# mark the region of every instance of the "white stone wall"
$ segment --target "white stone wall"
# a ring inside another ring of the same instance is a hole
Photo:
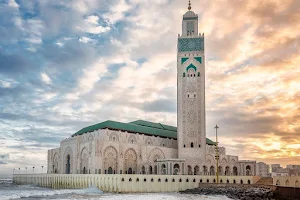
[[[112,173],[122,174],[127,173],[129,168],[132,168],[132,173],[140,174],[143,173],[149,174],[152,167],[152,173],[161,173],[154,168],[157,166],[156,159],[166,159],[177,158],[177,141],[173,139],[167,139],[153,136],[149,136],[105,129],[96,131],[71,138],[66,139],[61,142],[61,147],[48,151],[48,173],[55,173],[66,174],[66,169],[67,155],[70,155],[70,174],[80,174],[84,173],[91,174],[101,174],[108,173],[108,166],[112,166]],[[216,175],[216,170],[215,151],[214,146],[206,145],[206,156],[202,158],[185,159],[184,165],[180,167],[184,174],[197,175]],[[219,175],[246,175],[244,168],[249,165],[252,167],[252,161],[248,162],[239,163],[237,156],[226,155],[224,146],[220,148]],[[131,154],[134,158],[133,160],[127,159]],[[233,173],[236,166],[237,173]]]
[[[119,131],[104,129],[66,139],[62,141],[59,148],[48,151],[48,165],[49,173],[54,173],[53,166],[54,162],[54,154],[57,154],[59,158],[59,168],[56,172],[62,174],[66,173],[67,156],[70,155],[71,161],[70,159],[71,164],[70,171],[71,174],[88,173],[95,174],[108,172],[107,166],[110,164],[114,173],[125,173],[130,168],[132,168],[134,173],[142,173],[143,166],[145,172],[148,173],[150,166],[154,169],[155,165],[154,161],[157,159],[170,158],[177,158],[177,141],[173,139],[163,138]],[[128,158],[129,157],[134,157],[134,159]]]
[[[269,175],[269,165],[265,164],[267,163],[260,162],[258,163],[256,163],[256,175],[264,177],[268,177]]]
[[[56,189],[63,189],[86,188],[91,186],[95,186],[105,192],[119,192],[123,193],[134,192],[176,192],[199,187],[199,183],[213,183],[216,181],[216,177],[212,176],[198,176],[176,175],[175,176],[169,175],[95,175],[82,174],[70,175],[39,174],[26,174],[22,175],[16,174],[13,177],[13,182],[17,184],[32,184],[44,187],[48,187]],[[242,176],[238,177],[226,176],[227,177],[220,176],[220,181],[223,183],[246,184],[253,184],[253,177]]]
[[[273,177],[273,185],[282,186],[291,187],[295,187],[300,188],[300,176],[277,176]]]

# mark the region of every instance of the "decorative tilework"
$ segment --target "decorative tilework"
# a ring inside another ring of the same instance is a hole
[[[196,72],[197,70],[197,68],[192,64],[190,64],[186,69],[187,72],[190,68],[193,68]]]
[[[194,59],[198,61],[198,62],[202,64],[202,57],[195,57]]]
[[[190,58],[181,58],[181,64],[182,64],[188,60]]]
[[[187,24],[187,31],[190,32],[194,32],[195,30],[195,22],[193,21],[188,21]]]
[[[201,38],[179,38],[178,41],[178,52],[182,52],[195,51],[204,51],[204,38],[200,37]]]

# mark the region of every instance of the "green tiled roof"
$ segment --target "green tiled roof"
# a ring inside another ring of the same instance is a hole
[[[73,134],[72,137],[79,135],[80,135],[100,129],[104,129],[106,128],[116,130],[121,130],[129,132],[138,133],[149,135],[153,136],[152,135],[161,137],[177,139],[177,128],[173,126],[166,125],[159,123],[155,123],[147,121],[139,120],[127,123],[125,123],[113,121],[108,120],[91,126],[86,127]],[[206,143],[209,145],[215,145],[215,142],[211,141],[210,139],[206,138]]]

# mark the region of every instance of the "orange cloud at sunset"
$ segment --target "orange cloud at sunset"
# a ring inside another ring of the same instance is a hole
[[[230,144],[229,150],[231,154],[238,152],[243,159],[255,159],[269,163],[294,164],[299,164],[300,156],[300,69],[300,17],[300,1],[284,1],[268,0],[259,2],[253,1],[230,1],[204,2],[209,9],[204,11],[201,24],[202,28],[211,34],[206,37],[207,43],[207,57],[211,56],[209,52],[217,53],[212,60],[208,60],[207,93],[208,100],[207,107],[209,115],[209,126],[216,122],[220,124],[220,132],[224,131],[220,141],[226,146]],[[207,25],[206,17],[211,17]]]

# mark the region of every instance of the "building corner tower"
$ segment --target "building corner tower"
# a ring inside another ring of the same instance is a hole
[[[205,104],[205,66],[204,43],[204,34],[198,34],[198,16],[191,9],[191,3],[189,3],[188,11],[184,14],[182,24],[182,35],[178,35],[177,70],[177,123],[178,159],[185,159],[187,164],[192,161],[198,163],[205,162],[206,148],[206,135]]]

